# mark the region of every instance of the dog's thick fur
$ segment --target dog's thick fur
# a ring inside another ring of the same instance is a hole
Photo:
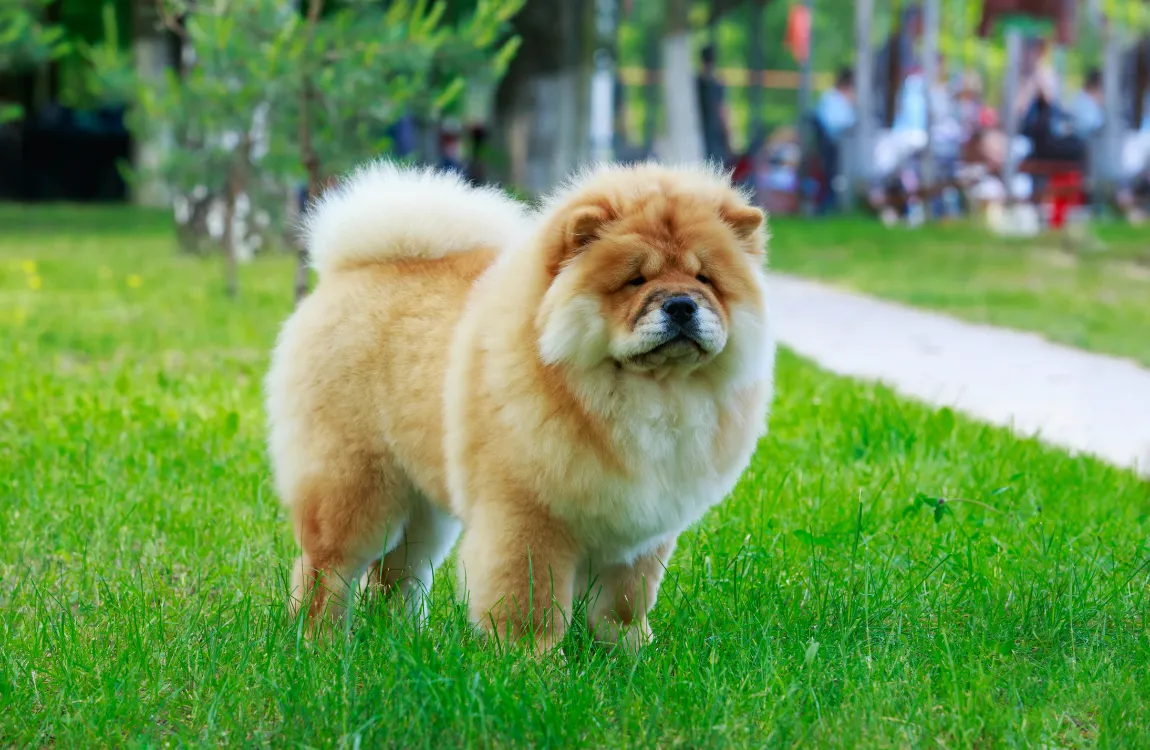
[[[496,191],[475,189],[448,175],[381,164],[365,168],[318,204],[306,227],[319,285],[283,326],[267,383],[271,449],[278,490],[291,509],[302,554],[293,574],[294,599],[338,610],[365,569],[378,585],[403,592],[415,616],[423,616],[430,579],[463,528],[459,563],[472,620],[503,638],[533,632],[538,646],[552,645],[562,634],[575,597],[587,596],[589,625],[600,639],[637,645],[650,637],[646,619],[678,535],[731,490],[763,432],[772,389],[774,345],[766,322],[764,217],[716,171],[651,165],[596,168],[574,179],[536,215]]]

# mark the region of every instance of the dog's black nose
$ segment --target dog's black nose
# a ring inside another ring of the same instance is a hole
[[[694,300],[687,296],[680,295],[671,297],[664,301],[662,307],[664,311],[674,322],[680,326],[686,325],[693,317],[697,311],[697,305]]]

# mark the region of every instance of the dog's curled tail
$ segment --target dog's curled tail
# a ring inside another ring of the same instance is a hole
[[[523,233],[529,214],[527,207],[494,188],[475,188],[453,173],[432,169],[401,166],[382,160],[359,168],[338,186],[325,192],[304,220],[304,232],[312,265],[321,276],[367,264],[401,258],[437,258],[448,254],[484,248],[500,250]]]

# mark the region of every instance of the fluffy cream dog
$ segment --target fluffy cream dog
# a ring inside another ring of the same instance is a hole
[[[293,573],[294,598],[310,602],[310,614],[343,607],[353,582],[374,562],[372,579],[405,595],[414,615],[421,616],[431,578],[463,528],[459,563],[471,618],[486,631],[513,638],[529,632],[541,647],[561,638],[575,598],[587,596],[589,625],[600,639],[638,645],[651,635],[646,619],[678,535],[731,490],[764,431],[771,394],[774,350],[764,303],[764,217],[717,171],[649,165],[599,167],[573,180],[536,216],[496,191],[470,188],[453,176],[380,164],[363,169],[321,202],[308,220],[308,241],[320,284],[283,326],[267,383],[271,451],[279,493],[292,511],[302,555]]]

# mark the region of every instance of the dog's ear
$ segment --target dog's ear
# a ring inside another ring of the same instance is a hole
[[[566,216],[561,218],[557,226],[558,238],[558,247],[553,259],[553,272],[557,273],[567,263],[576,257],[590,244],[599,238],[602,228],[611,218],[610,212],[605,207],[597,205],[585,205],[571,209]]]
[[[765,217],[763,210],[753,206],[732,203],[724,206],[721,210],[721,216],[746,247],[747,251],[753,254],[764,254],[767,236],[764,227]]]
[[[589,244],[598,238],[601,228],[609,219],[609,214],[605,208],[591,205],[575,209],[568,218],[565,237],[568,250],[572,255],[576,254]]]

